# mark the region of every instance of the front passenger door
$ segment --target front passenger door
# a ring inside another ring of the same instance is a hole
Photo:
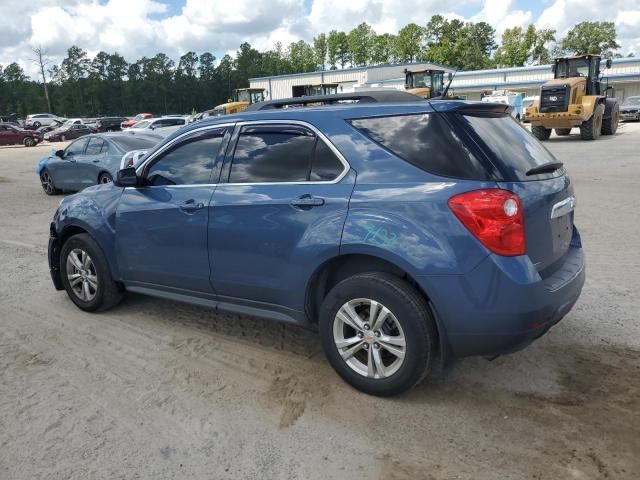
[[[207,228],[209,217],[209,203],[215,189],[221,161],[218,157],[228,139],[225,128],[218,127],[196,132],[175,142],[148,161],[142,169],[143,186],[137,187],[124,188],[116,213],[116,235],[119,269],[127,286],[159,289],[178,294],[187,292],[199,294],[205,298],[214,294],[209,279],[209,266],[207,244]]]

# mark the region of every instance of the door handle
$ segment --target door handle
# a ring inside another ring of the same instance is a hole
[[[179,208],[184,212],[187,213],[192,213],[205,207],[204,203],[198,202],[200,203],[196,203],[194,199],[190,199],[181,204]]]
[[[300,197],[291,201],[290,204],[295,207],[304,208],[309,208],[317,206],[322,206],[325,202],[324,198],[316,197],[309,195],[304,195]]]
[[[101,161],[98,159],[96,159],[91,161],[94,163],[98,163]]]

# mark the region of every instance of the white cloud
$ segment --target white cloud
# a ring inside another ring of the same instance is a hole
[[[88,51],[91,56],[102,50],[109,52],[117,51],[131,61],[163,51],[176,60],[178,56],[190,50],[200,53],[210,51],[218,56],[235,51],[242,42],[248,42],[260,49],[270,48],[277,40],[285,44],[302,38],[309,42],[316,34],[334,29],[347,30],[366,20],[378,33],[395,32],[410,21],[424,25],[431,15],[438,13],[448,18],[488,22],[496,28],[498,40],[504,28],[533,22],[540,26],[556,28],[560,37],[576,23],[583,20],[610,20],[615,22],[624,53],[632,51],[640,55],[640,0],[609,0],[605,9],[601,0],[549,0],[547,7],[538,17],[514,0],[461,0],[453,7],[438,0],[314,0],[308,12],[302,0],[186,0],[184,7],[176,14],[168,17],[166,5],[157,0],[0,0],[0,66],[16,61],[32,76],[37,76],[35,67],[30,61],[32,44],[47,47],[53,62],[60,62],[70,46],[75,44]],[[462,14],[474,11],[478,12],[467,17]]]

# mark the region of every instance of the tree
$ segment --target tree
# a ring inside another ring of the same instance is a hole
[[[531,64],[539,64],[538,65],[550,63],[553,57],[551,53],[550,44],[556,40],[555,35],[556,31],[552,29],[541,29],[537,30],[533,25],[529,25],[527,32],[527,35],[532,39],[529,51],[528,63]]]
[[[325,70],[327,55],[328,48],[327,37],[323,32],[313,39],[313,46],[315,55],[315,59],[316,63],[320,66],[321,70]]]
[[[424,29],[415,23],[410,23],[401,29],[398,34],[396,41],[396,51],[400,62],[414,62],[417,58],[421,50],[424,36]]]
[[[373,45],[373,40],[376,34],[366,22],[363,22],[349,32],[347,36],[347,44],[350,60],[353,66],[363,66],[367,65],[371,57],[371,52]]]
[[[50,98],[49,93],[47,79],[45,73],[45,69],[50,63],[50,62],[47,56],[48,51],[43,49],[40,45],[36,47],[32,47],[32,51],[37,56],[32,61],[37,64],[40,71],[46,100],[48,109],[47,112],[53,112]]]
[[[395,61],[395,51],[397,38],[396,35],[387,33],[380,35],[376,35],[373,40],[373,46],[371,52],[371,62],[375,64],[383,64]]]
[[[426,47],[421,55],[421,58],[455,67],[464,70],[470,70],[492,67],[491,55],[496,46],[494,39],[495,31],[487,22],[469,22],[465,23],[459,20],[455,19],[449,21],[440,15],[434,15],[427,24],[425,31]]]
[[[612,56],[620,46],[617,42],[617,35],[614,22],[598,21],[585,21],[577,24],[571,29],[561,43],[563,49],[575,55],[592,54],[607,56]]]
[[[343,69],[350,60],[350,56],[348,42],[348,37],[346,33],[341,31],[332,30],[328,36],[328,50],[329,64],[331,65],[331,69],[335,69],[338,62]]]

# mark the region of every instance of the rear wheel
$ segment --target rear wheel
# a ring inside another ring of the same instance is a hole
[[[35,146],[36,143],[35,140],[31,137],[28,136],[23,139],[23,143],[25,147],[31,147]]]
[[[99,175],[98,179],[98,183],[101,184],[105,184],[112,183],[113,179],[111,175],[107,172],[104,172]]]
[[[571,128],[556,128],[555,131],[556,135],[561,136],[566,136],[570,135],[571,131]]]
[[[41,124],[41,123],[37,121],[33,123],[33,125],[35,128],[36,129],[40,128]]]
[[[599,138],[602,128],[603,116],[604,110],[604,106],[600,104],[597,106],[592,115],[589,119],[581,124],[580,129],[581,138],[584,140],[594,140]]]
[[[118,284],[113,280],[106,258],[98,244],[87,234],[79,234],[71,237],[65,242],[62,248],[60,258],[60,267],[62,282],[70,298],[80,309],[91,312],[108,309],[118,304],[123,296]]]
[[[532,128],[532,132],[535,137],[539,140],[548,140],[551,134],[551,129],[548,129],[542,126],[533,126]]]
[[[618,126],[620,117],[619,106],[617,103],[611,108],[611,114],[609,118],[603,119],[602,128],[601,134],[605,135],[612,135],[616,133]]]
[[[57,195],[62,191],[55,187],[54,183],[49,171],[46,168],[41,171],[40,176],[41,184],[43,189],[47,195]]]
[[[425,299],[409,284],[402,279],[389,274],[379,273],[367,273],[353,276],[342,281],[331,290],[323,302],[320,314],[320,334],[325,353],[332,366],[345,381],[362,392],[380,396],[391,396],[407,391],[421,381],[431,368],[435,358],[437,333],[434,320]]]

